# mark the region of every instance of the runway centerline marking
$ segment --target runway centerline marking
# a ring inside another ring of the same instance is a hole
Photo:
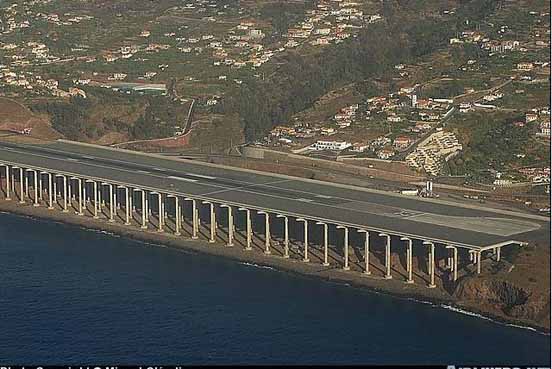
[[[205,175],[190,173],[186,173],[186,175],[192,176],[200,178],[209,179],[213,180],[217,178],[216,177]]]
[[[198,193],[199,196],[219,193],[230,192],[234,190],[253,194],[259,196],[264,196],[283,199],[290,201],[298,201],[295,197],[286,194],[282,196],[275,195],[269,192],[262,192],[264,186],[266,191],[266,189],[273,188],[277,190],[292,193],[304,193],[317,198],[327,198],[326,195],[320,195],[315,193],[277,186],[270,186],[279,183],[298,181],[295,179],[287,179],[269,182],[249,184],[244,186],[230,187],[211,184],[205,184],[206,187],[222,188],[221,189],[203,194]],[[136,174],[136,172],[143,173],[151,177],[163,179],[168,179],[164,176],[159,176],[143,170],[131,170],[105,165],[100,165],[88,162],[81,162],[77,159],[73,158],[64,158],[53,156],[39,155],[39,154],[2,147],[1,150],[6,150],[6,152],[17,152],[29,156],[42,157],[59,162],[66,161],[78,162],[83,168],[78,171],[86,170],[84,166],[92,166],[107,170],[110,169],[119,172],[123,171]],[[344,209],[350,211],[387,216],[378,211],[363,209],[349,209],[346,204],[336,206],[317,202],[314,200],[307,201],[303,200],[299,200],[318,206],[327,208]],[[350,202],[360,204],[375,204],[379,207],[384,207],[389,209],[408,210],[367,201],[348,199],[344,197],[334,197],[332,198],[347,200]],[[405,220],[409,218],[413,221],[419,221],[413,218],[423,218],[428,215],[423,212],[414,211],[414,213],[406,214]],[[130,163],[120,160],[106,159],[113,162]],[[482,233],[492,234],[494,232],[487,230],[483,230]],[[448,224],[444,226],[455,228],[453,224]],[[234,181],[240,183],[250,183],[248,182]],[[253,191],[246,191],[249,187]],[[187,180],[190,182],[195,182],[195,180]],[[162,186],[167,189],[166,185]],[[493,227],[491,223],[489,227]],[[86,157],[82,155],[79,157]],[[426,223],[427,221],[420,221]],[[195,193],[195,189],[192,189]]]
[[[231,188],[224,188],[223,190],[215,191],[206,194],[230,192],[234,190],[240,192],[252,193],[258,196],[264,196],[284,199],[288,201],[296,201],[294,197],[289,197],[274,195],[270,193],[265,193],[247,190],[248,187],[252,189],[255,187],[271,187],[270,184],[295,181],[292,179],[287,179],[283,180],[254,184],[253,185]],[[345,204],[338,206],[330,205],[322,203],[318,203],[313,200],[308,203],[322,207],[340,209],[346,210],[350,212],[376,214],[386,216],[377,211],[365,209],[352,209]],[[115,172],[123,171],[136,174],[136,171],[127,170],[122,168],[114,168],[109,166],[80,162],[81,170],[86,170],[85,166],[92,166],[104,169],[111,169],[117,171]],[[50,160],[56,161],[60,164],[67,159],[62,158],[50,157],[33,153],[23,152],[16,150],[8,150],[14,152],[15,151],[26,155],[27,156],[44,157]],[[160,178],[166,180],[168,177],[155,175],[148,172],[146,172],[148,177]],[[453,224],[437,224],[438,226],[445,227],[450,227],[454,229],[463,229],[455,227]],[[488,230],[481,230],[472,232],[479,232],[483,234],[493,234],[493,232]],[[208,184],[204,185],[208,187],[224,187]],[[370,203],[362,201],[351,201],[358,203],[370,204]],[[285,188],[273,187],[280,190],[286,190]],[[423,223],[433,223],[430,221],[420,221]],[[197,196],[203,196],[204,194],[198,193]],[[394,208],[398,210],[405,210],[407,209]],[[423,216],[423,212],[422,214],[417,214],[417,216]],[[164,189],[166,189],[166,185],[163,185]],[[140,186],[140,180],[137,185]],[[476,217],[467,217],[470,218],[478,218]],[[295,191],[299,193],[303,191]],[[272,209],[270,210],[278,211],[278,210]],[[380,206],[384,205],[378,204]],[[393,207],[385,206],[391,208]]]
[[[167,178],[181,181],[192,182],[198,182],[198,180],[194,179],[187,178],[174,176],[169,176],[165,178]]]

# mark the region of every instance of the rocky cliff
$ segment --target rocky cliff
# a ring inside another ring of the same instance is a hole
[[[465,277],[458,285],[454,292],[454,296],[458,299],[459,303],[509,320],[513,319],[519,321],[520,324],[528,324],[533,326],[537,326],[549,331],[550,321],[550,295],[541,290],[524,288],[510,281],[498,277]]]

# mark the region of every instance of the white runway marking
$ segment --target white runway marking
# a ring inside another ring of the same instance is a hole
[[[204,175],[197,174],[191,173],[186,173],[186,175],[207,179],[212,179],[210,180],[216,179],[216,177]]]
[[[207,195],[234,191],[254,194],[255,195],[309,203],[323,206],[328,209],[340,209],[355,212],[373,214],[386,217],[397,217],[397,213],[406,212],[402,216],[405,220],[442,226],[496,235],[510,235],[529,231],[540,228],[538,224],[511,219],[496,217],[475,217],[449,216],[420,212],[413,210],[402,209],[397,207],[355,200],[339,205],[332,205],[320,203],[313,199],[296,199],[292,197],[279,195],[275,193],[261,193],[254,191],[249,191],[248,188],[261,187],[298,193],[308,194],[314,197],[325,198],[325,195],[315,196],[319,194],[293,189],[287,189],[270,185],[285,182],[293,182],[293,180],[287,179],[270,182],[251,184],[239,187],[229,187],[212,184],[203,184],[207,187],[217,187],[222,189],[197,195]],[[133,173],[137,172],[147,174],[148,176],[166,179],[170,178],[187,182],[197,182],[197,180],[188,178],[157,176],[145,171],[135,171],[122,168],[81,162],[82,166],[92,166],[100,168]],[[79,162],[76,158],[54,158],[44,155],[12,149],[1,148],[4,150],[33,156],[42,157],[52,160],[61,160]],[[332,197],[336,199],[346,199],[339,197]]]
[[[316,195],[317,198],[330,199],[332,198],[332,196],[322,195]]]
[[[188,178],[172,176],[168,176],[167,178],[181,181],[192,182],[197,182],[198,180]]]

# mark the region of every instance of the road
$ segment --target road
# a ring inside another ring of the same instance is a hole
[[[76,175],[86,178],[97,178],[118,183],[127,183],[138,187],[153,188],[183,195],[237,205],[246,205],[253,209],[268,209],[272,212],[341,224],[425,240],[477,249],[508,241],[524,241],[542,237],[550,228],[548,218],[524,214],[450,203],[433,199],[421,199],[390,193],[291,177],[249,171],[186,160],[174,159],[97,146],[78,144],[60,140],[50,144],[40,145],[27,145],[0,143],[0,161],[3,160]]]

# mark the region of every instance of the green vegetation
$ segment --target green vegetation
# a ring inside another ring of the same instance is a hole
[[[539,144],[534,142],[533,136],[535,131],[535,125],[516,126],[513,122],[524,121],[524,115],[510,115],[503,113],[474,113],[452,120],[448,126],[457,133],[464,146],[462,154],[448,162],[450,174],[455,175],[467,175],[475,181],[484,181],[492,179],[488,172],[491,169],[506,172],[517,167],[521,167],[541,162],[549,156],[550,150],[549,146]]]
[[[180,112],[176,105],[170,102],[167,98],[161,97],[150,97],[148,100],[148,105],[144,114],[137,119],[130,132],[132,137],[138,139],[160,138],[172,136],[175,132],[175,127],[180,120],[183,127],[185,124],[184,120],[186,116]]]
[[[52,127],[69,139],[86,141],[95,140],[110,132],[117,132],[122,133],[130,139],[148,139],[172,136],[175,132],[175,127],[179,125],[184,126],[187,110],[182,106],[174,103],[164,96],[148,96],[141,99],[137,96],[128,95],[123,98],[109,91],[98,90],[96,95],[85,99],[79,96],[72,97],[69,101],[42,101],[31,106],[34,111],[50,114]],[[146,105],[142,112],[140,107],[144,104]]]
[[[268,2],[261,7],[260,11],[261,19],[269,20],[271,22],[275,32],[280,35],[285,34],[290,26],[296,23],[303,18],[307,9],[312,9],[314,4],[314,0],[310,0],[299,3],[290,2],[282,0]]]
[[[287,122],[292,115],[307,108],[328,91],[352,82],[377,77],[384,77],[389,75],[394,65],[401,62],[408,62],[448,45],[448,38],[468,19],[476,20],[484,18],[494,10],[498,2],[487,0],[465,2],[458,10],[456,16],[445,20],[422,17],[419,12],[420,2],[406,3],[395,1],[386,3],[392,3],[387,11],[389,18],[387,23],[381,23],[364,30],[355,39],[349,39],[336,47],[328,48],[316,55],[289,54],[282,59],[280,68],[269,78],[263,81],[254,80],[232,94],[224,103],[223,113],[239,112],[247,141],[254,140],[262,136],[275,125]]]

